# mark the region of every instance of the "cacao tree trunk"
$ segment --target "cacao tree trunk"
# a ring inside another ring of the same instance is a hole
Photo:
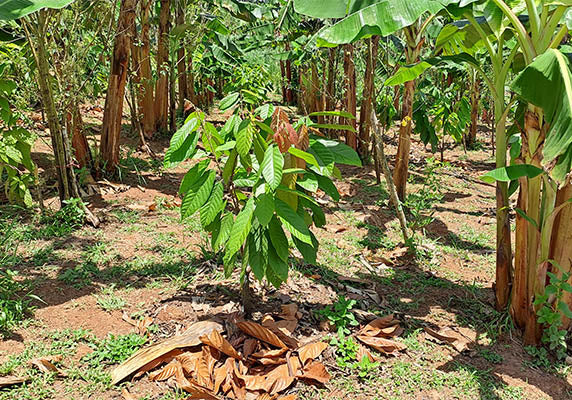
[[[138,97],[138,106],[143,134],[146,139],[152,139],[155,129],[154,91],[154,84],[151,65],[150,42],[150,22],[151,0],[141,0],[140,12],[141,24],[141,47],[138,48],[140,65],[137,71],[140,85],[137,91]]]
[[[287,98],[287,104],[291,105],[294,104],[293,86],[292,84],[293,80],[292,71],[292,67],[290,58],[289,56],[285,63],[286,72],[287,86],[286,96]],[[286,51],[289,52],[290,50],[290,45],[288,41],[286,41],[285,46]]]
[[[415,90],[415,81],[410,81],[405,83],[402,105],[402,119],[399,131],[399,141],[393,178],[395,183],[397,193],[400,200],[404,201],[406,194],[406,187],[408,175],[408,168],[411,143],[412,123],[413,101]]]
[[[379,41],[379,36],[374,36],[368,40],[368,45],[366,55],[366,66],[364,80],[364,84],[361,108],[360,113],[359,140],[358,145],[358,152],[362,160],[367,161],[370,155],[370,146],[371,142],[370,138],[371,122],[370,114],[375,109],[374,98],[375,91],[374,84],[374,79],[377,57]]]
[[[186,57],[186,53],[183,40],[182,39],[178,51],[177,69],[178,75],[179,107],[181,111],[184,109],[185,99],[189,98],[187,84]],[[185,23],[185,14],[183,4],[179,4],[177,8],[177,17],[176,21],[177,25],[181,25]]]
[[[356,82],[356,76],[354,60],[354,48],[353,44],[346,44],[344,47],[344,86],[345,92],[344,107],[346,111],[355,116],[357,115]],[[356,119],[347,119],[343,118],[339,121],[343,124],[351,126],[354,130],[354,131],[346,131],[345,138],[346,136],[346,144],[356,151],[357,149],[357,139],[355,131],[356,127],[357,127]]]
[[[126,84],[127,80],[129,59],[130,58],[132,26],[134,24],[136,0],[122,0],[120,10],[112,60],[104,111],[101,138],[100,153],[107,172],[114,172],[119,162],[119,144]]]
[[[92,156],[87,139],[85,135],[83,122],[77,101],[75,99],[70,106],[70,108],[67,113],[67,131],[72,135],[71,142],[74,153],[74,157],[80,168],[85,168],[90,171],[93,166],[93,161]]]
[[[170,4],[170,0],[160,0],[161,7],[159,21],[157,60],[157,78],[155,96],[155,123],[157,131],[166,132],[168,128],[169,102],[169,61],[169,40]]]

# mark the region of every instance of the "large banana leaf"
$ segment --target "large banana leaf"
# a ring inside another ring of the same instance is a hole
[[[332,26],[323,28],[318,35],[318,46],[331,47],[342,44],[354,42],[362,38],[374,35],[386,36],[413,24],[421,16],[426,13],[436,14],[453,0],[383,0],[354,12]]]
[[[356,12],[364,8],[383,1],[384,0],[327,0],[327,6],[324,0],[294,0],[294,8],[296,12],[316,18],[320,18],[324,19],[331,18],[342,18],[348,15]]]
[[[74,0],[0,0],[0,20],[12,20],[20,18],[44,8],[50,8],[59,9],[71,4]]]
[[[545,122],[549,125],[544,144],[543,153],[543,165],[553,165],[554,160],[556,163],[549,173],[558,183],[563,183],[572,168],[572,75],[570,69],[570,63],[567,57],[558,50],[551,49],[538,57],[526,68],[520,73],[511,86],[513,91],[520,95],[524,100],[543,109]]]
[[[387,79],[384,84],[386,86],[393,86],[400,85],[406,82],[414,80],[422,74],[428,69],[432,67],[445,64],[448,65],[458,65],[463,63],[467,63],[475,66],[479,66],[479,62],[472,56],[466,53],[456,54],[456,55],[436,57],[429,58],[413,65],[403,66],[392,76]]]

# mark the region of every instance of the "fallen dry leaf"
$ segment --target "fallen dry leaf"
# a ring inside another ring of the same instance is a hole
[[[53,363],[59,363],[62,359],[62,355],[57,356],[45,357],[36,358],[31,360],[30,364],[34,366],[44,373],[56,373],[59,375],[64,376]]]
[[[250,338],[246,340],[245,341],[242,348],[243,357],[246,358],[250,357],[256,350],[258,346],[258,340]]]
[[[222,326],[218,323],[211,320],[200,321],[193,324],[182,334],[142,349],[138,351],[127,360],[112,371],[112,384],[114,385],[120,382],[146,365],[158,358],[176,349],[197,346],[201,344],[199,337],[204,335],[208,335],[214,330],[222,331]]]
[[[380,337],[372,337],[360,335],[356,336],[358,340],[380,352],[390,355],[397,355],[398,352],[406,349],[406,346],[402,343],[392,340]]]
[[[265,349],[261,350],[252,354],[253,359],[254,358],[270,358],[279,357],[283,355],[287,352],[287,348],[283,348],[279,349],[269,349],[271,350]]]
[[[276,400],[296,400],[297,398],[298,397],[294,394],[290,394],[290,395],[280,397]]]
[[[178,361],[180,361],[184,371],[190,374],[194,371],[196,371],[199,360],[202,356],[202,350],[197,352],[186,352],[176,357]]]
[[[286,304],[281,306],[281,309],[280,318],[288,320],[298,320],[297,315],[298,311],[298,307],[296,304],[292,303],[290,304]]]
[[[276,347],[287,348],[286,344],[280,339],[277,335],[267,328],[254,322],[242,321],[237,323],[238,328],[249,335],[267,343]]]
[[[369,358],[370,362],[375,362],[376,360],[368,349],[364,346],[360,344],[357,345],[359,345],[357,353],[357,359],[360,363],[362,361],[364,357],[365,357]]]
[[[470,341],[463,336],[459,333],[455,331],[448,327],[441,328],[438,332],[428,327],[423,328],[428,334],[434,338],[438,339],[440,341],[450,345],[455,348],[458,352],[462,352],[468,350],[468,345]]]
[[[161,365],[170,363],[173,359],[184,352],[180,349],[176,349],[152,361],[141,368],[137,372],[134,376],[134,378],[137,378],[152,370]]]
[[[293,334],[298,324],[298,320],[293,319],[295,320],[283,320],[276,322],[273,323],[275,327],[285,334],[289,335]]]
[[[213,330],[209,335],[202,336],[199,338],[201,342],[216,349],[225,354],[236,359],[242,359],[242,358],[230,343],[225,339],[222,336],[217,330]]]
[[[168,364],[160,370],[153,372],[149,374],[149,379],[152,381],[163,381],[168,379],[176,375],[177,370],[182,367],[181,363],[178,359],[174,359]]]
[[[23,378],[5,376],[4,377],[0,377],[0,388],[2,388],[23,383],[27,381],[27,379]]]
[[[136,400],[138,399],[125,388],[124,387],[121,393],[124,400]]]
[[[397,320],[395,320],[393,315],[389,315],[384,317],[376,319],[370,322],[365,326],[358,332],[359,335],[375,337],[380,335],[386,337],[398,336],[399,328],[399,324]]]
[[[143,336],[147,334],[148,328],[152,325],[154,321],[154,319],[148,316],[141,319],[136,323],[136,327],[139,334]]]
[[[197,383],[201,386],[208,389],[213,389],[212,372],[213,374],[214,367],[216,360],[213,356],[209,347],[205,346],[202,350],[202,355],[197,364],[196,374],[197,378]]]
[[[312,361],[308,366],[301,371],[297,376],[304,379],[308,379],[316,381],[323,384],[328,382],[331,377],[323,364],[319,362]]]
[[[302,363],[302,364],[306,364],[307,361],[315,359],[329,346],[323,342],[318,342],[316,343],[311,343],[304,346],[298,349],[298,354]]]

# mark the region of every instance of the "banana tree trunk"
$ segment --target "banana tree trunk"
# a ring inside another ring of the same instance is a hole
[[[480,81],[477,76],[473,76],[473,79],[471,91],[471,122],[468,134],[466,143],[466,147],[470,149],[474,147],[477,138],[478,118],[479,110],[480,88]]]
[[[366,66],[364,80],[364,84],[360,114],[359,138],[358,147],[358,152],[361,159],[367,161],[370,155],[370,146],[371,142],[370,138],[371,122],[370,114],[375,107],[374,100],[374,79],[380,36],[374,36],[368,40],[368,44],[366,58]]]
[[[128,70],[129,58],[130,58],[132,26],[134,24],[136,0],[122,0],[119,16],[117,33],[115,37],[115,41],[104,111],[103,122],[102,126],[100,152],[104,165],[108,172],[114,172],[119,162],[119,144],[124,101]]]
[[[93,166],[93,160],[87,139],[85,135],[83,122],[77,101],[76,99],[70,106],[66,116],[67,131],[71,133],[71,142],[75,160],[80,168],[85,168],[89,171]]]
[[[288,104],[287,93],[287,84],[286,73],[285,64],[284,60],[280,60],[281,80],[281,85],[282,101],[284,104]]]
[[[536,224],[540,224],[542,185],[542,176],[532,178],[524,177],[520,179],[521,186],[517,206],[529,218],[524,218],[520,213],[517,217],[515,259],[514,284],[511,306],[511,312],[517,325],[524,330],[524,344],[538,344],[541,334],[541,328],[537,322],[536,311],[533,305],[534,296],[537,290],[543,290],[545,282],[546,270],[543,280],[541,263],[546,261],[541,259],[541,237],[543,233],[528,220],[533,220]],[[540,167],[543,136],[543,117],[542,110],[530,104],[525,114],[524,134],[522,138],[523,158],[522,162]]]
[[[572,239],[572,205],[568,202],[572,197],[572,185],[569,179],[564,187],[557,191],[555,204],[555,209],[562,208],[555,219],[552,230],[552,237],[550,247],[549,259],[556,261],[562,270],[553,271],[560,279],[563,273],[570,273],[572,270]],[[561,300],[572,307],[572,293],[565,291]],[[562,329],[568,330],[571,324],[571,320],[561,313],[561,317],[563,324]]]
[[[167,131],[168,127],[169,99],[169,38],[170,0],[160,0],[161,8],[159,22],[157,60],[157,78],[155,96],[155,122],[157,130],[163,132]]]
[[[326,92],[326,109],[330,111],[334,111],[336,107],[336,98],[335,87],[336,69],[337,47],[328,49],[328,65],[327,69],[328,71],[327,77]],[[328,123],[334,123],[333,117],[329,117]]]
[[[354,60],[354,47],[351,43],[344,45],[344,82],[345,92],[344,107],[346,111],[355,116],[357,115],[356,83],[356,76]],[[355,130],[357,126],[356,119],[343,119],[339,122],[352,127],[354,131],[346,131],[345,138],[346,136],[346,144],[356,151],[357,149],[357,139]]]
[[[505,182],[497,182],[496,187],[496,207],[497,211],[496,216],[497,227],[496,260],[496,274],[495,291],[496,307],[498,311],[503,310],[507,307],[510,296],[512,280],[512,257],[511,232],[509,214],[508,184]],[[496,154],[496,167],[499,168],[505,167],[507,162],[506,155],[507,146],[506,137],[506,117],[504,114],[504,100],[496,100],[494,105],[495,121],[495,134],[497,146],[499,150]],[[504,82],[499,87],[497,91],[499,99],[504,99]],[[519,224],[518,218],[516,223]]]

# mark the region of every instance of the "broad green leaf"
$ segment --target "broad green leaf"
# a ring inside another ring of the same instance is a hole
[[[222,184],[218,181],[214,186],[210,196],[206,202],[200,209],[200,217],[201,225],[205,227],[211,224],[217,215],[224,209],[225,203],[223,200],[224,190]]]
[[[327,46],[329,47],[354,42],[360,39],[375,35],[386,36],[390,35],[416,22],[425,13],[435,14],[444,8],[444,4],[450,1],[428,0],[385,0],[361,9],[331,26],[327,26],[318,32],[318,46]]]
[[[197,181],[202,178],[209,164],[209,160],[205,160],[198,163],[189,170],[184,176],[180,186],[179,193],[183,195],[187,193],[194,185],[196,185]]]
[[[269,103],[267,103],[260,107],[255,110],[256,114],[257,112],[263,120],[265,120],[272,116],[272,115],[274,111],[274,106]]]
[[[299,215],[286,203],[280,199],[276,198],[275,203],[276,212],[282,222],[286,228],[293,236],[306,243],[311,244],[310,232],[303,218]]]
[[[319,137],[313,137],[310,141],[310,147],[314,142],[318,142],[325,146],[332,153],[334,157],[334,161],[336,164],[340,164],[356,166],[361,167],[362,163],[357,152],[350,147],[345,144],[335,140],[332,140]]]
[[[482,180],[489,183],[494,183],[497,181],[508,182],[522,178],[520,177],[534,178],[543,173],[543,170],[535,166],[527,164],[519,164],[511,166],[498,168],[494,170],[487,173],[481,177],[481,181]]]
[[[332,198],[336,202],[340,200],[340,195],[335,185],[331,179],[325,176],[323,176],[317,175],[318,182],[319,184],[319,188],[322,190]]]
[[[251,228],[253,214],[255,206],[254,199],[250,198],[244,207],[237,216],[232,228],[226,247],[224,258],[225,265],[227,265],[232,259],[235,254],[239,251],[246,240]]]
[[[348,4],[348,0],[328,0],[327,7],[323,0],[294,0],[294,10],[298,13],[312,17],[321,19],[334,18],[342,18],[347,14]]]
[[[218,251],[227,241],[229,239],[233,224],[234,224],[234,217],[232,213],[227,213],[220,221],[214,220],[217,222],[216,229],[213,230],[212,235],[212,246],[215,251]]]
[[[349,125],[335,124],[325,124],[313,123],[309,125],[309,126],[313,128],[320,129],[326,129],[341,130],[345,131],[356,132],[355,128]]]
[[[302,179],[298,179],[296,183],[302,188],[310,192],[314,193],[318,190],[319,184],[318,186],[318,181],[315,175],[310,173],[311,174],[306,174]]]
[[[177,165],[181,162],[192,157],[195,152],[199,136],[197,130],[199,123],[199,117],[194,116],[194,117],[188,119],[187,122],[171,137],[170,145],[165,154],[164,163],[165,168],[171,168]]]
[[[320,165],[314,156],[311,154],[302,150],[298,149],[294,147],[289,147],[288,152],[294,156],[303,160],[312,165],[316,166],[320,166]]]
[[[236,135],[236,148],[239,154],[243,158],[247,158],[252,147],[254,136],[256,132],[255,126],[251,121],[245,120]]]
[[[572,319],[572,312],[569,307],[567,303],[563,301],[559,301],[558,305],[558,309],[562,312],[563,315],[570,319]]]
[[[274,287],[279,288],[281,284],[287,280],[288,276],[288,266],[287,262],[280,258],[270,242],[268,245],[268,264],[266,270],[266,276],[268,280]]]
[[[428,69],[435,66],[444,65],[457,65],[461,63],[466,63],[472,65],[479,66],[478,60],[466,53],[461,53],[455,55],[430,58],[410,66],[403,66],[392,76],[387,79],[384,84],[386,86],[393,86],[400,85],[406,82],[415,80]]]
[[[182,219],[190,217],[204,205],[210,196],[212,191],[216,175],[215,171],[211,170],[206,173],[204,180],[202,178],[200,186],[193,188],[184,195],[181,207],[181,215]]]
[[[561,183],[565,181],[567,174],[572,170],[572,77],[569,61],[559,50],[550,49],[540,55],[526,68],[520,73],[510,87],[526,101],[543,109],[545,120],[549,126],[546,136],[543,149],[543,164],[548,165],[556,161],[556,165],[551,169],[550,174],[557,182]]]
[[[228,159],[225,164],[222,175],[224,184],[228,188],[229,183],[234,173],[236,167],[238,156],[238,152],[234,149],[233,149],[230,154]]]
[[[344,118],[349,119],[356,119],[356,116],[346,111],[321,111],[319,112],[314,112],[309,114],[310,117],[319,116],[335,116]]]
[[[254,213],[259,223],[263,226],[267,226],[271,219],[274,213],[274,198],[272,194],[262,193],[256,200],[256,207]]]
[[[75,0],[0,0],[0,20],[13,20],[18,19],[42,9],[47,8],[60,9],[72,3]]]
[[[271,220],[268,226],[268,231],[271,242],[278,256],[285,261],[289,260],[288,259],[289,253],[289,245],[288,240],[283,230],[282,225],[278,219],[275,217],[271,219]]]
[[[273,191],[280,185],[282,179],[283,171],[284,158],[280,151],[278,147],[274,145],[270,145],[267,149],[265,153],[264,158],[260,167],[264,178]]]
[[[311,209],[312,211],[312,218],[314,223],[316,227],[320,228],[326,225],[326,218],[324,213],[322,209],[318,204],[302,199],[302,205]]]
[[[248,246],[249,264],[255,276],[258,280],[262,280],[264,277],[266,272],[268,261],[268,240],[263,229],[256,229],[248,238]]]
[[[299,240],[294,236],[293,239],[295,245],[302,255],[307,264],[315,265],[317,261],[317,254],[319,243],[311,231],[310,233],[312,241],[312,245],[306,243]]]
[[[215,149],[216,152],[220,152],[227,151],[234,149],[236,146],[236,141],[229,141],[219,146]]]

